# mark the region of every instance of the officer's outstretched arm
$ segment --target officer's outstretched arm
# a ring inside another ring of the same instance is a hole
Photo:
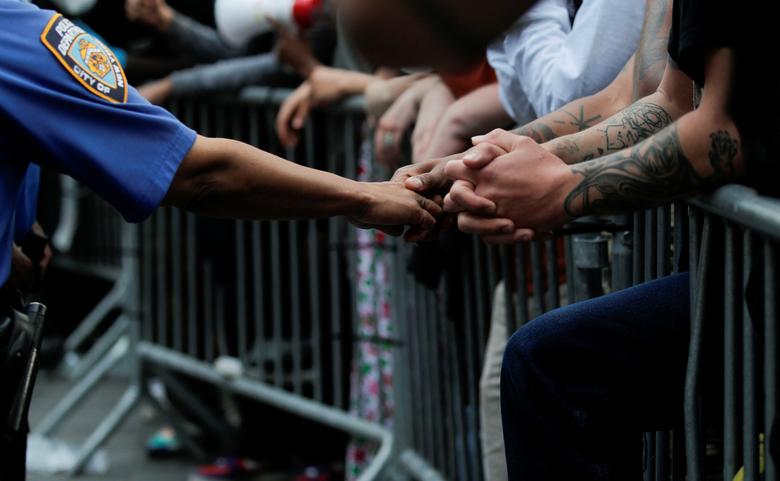
[[[437,203],[404,188],[402,183],[361,183],[329,173],[301,166],[240,142],[224,139],[215,139],[199,136],[190,152],[183,160],[175,176],[164,202],[199,214],[216,217],[252,219],[289,219],[318,218],[343,215],[361,227],[384,227],[410,225],[433,226],[441,210]]]

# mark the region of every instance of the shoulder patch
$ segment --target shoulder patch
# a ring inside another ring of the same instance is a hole
[[[115,103],[126,103],[128,94],[126,77],[121,65],[112,51],[96,38],[60,14],[56,14],[50,21],[39,38],[45,46],[74,78],[90,92],[105,100]]]

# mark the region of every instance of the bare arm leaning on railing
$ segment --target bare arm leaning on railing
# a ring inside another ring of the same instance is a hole
[[[165,199],[165,203],[208,216],[251,219],[285,219],[318,218],[341,215],[347,216],[355,224],[361,227],[377,227],[392,233],[400,233],[402,228],[392,226],[415,225],[432,226],[441,209],[435,202],[405,189],[398,183],[361,183],[326,172],[305,167],[285,160],[243,143],[225,139],[215,139],[199,136],[190,152],[181,163]]]

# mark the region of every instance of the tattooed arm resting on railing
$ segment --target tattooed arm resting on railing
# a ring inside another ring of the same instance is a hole
[[[539,143],[547,142],[558,137],[576,133],[589,128],[629,106],[634,101],[656,92],[663,76],[667,57],[666,51],[671,23],[672,0],[647,0],[642,31],[638,48],[612,83],[596,94],[573,101],[557,110],[515,130],[516,137],[527,136]],[[408,178],[407,187],[421,193],[439,192],[450,184],[444,173],[444,166],[447,161],[469,155],[475,159],[492,159],[505,152],[494,148],[487,144],[481,144],[464,153],[403,167],[396,172],[392,180],[404,181]]]
[[[692,81],[678,69],[671,58],[667,64],[662,81],[656,92],[639,100],[620,112],[599,124],[574,134],[557,138],[545,144],[545,148],[568,164],[574,164],[603,156],[633,146],[660,131],[693,108],[692,101]]]
[[[548,232],[579,216],[594,214],[608,214],[661,205],[677,199],[687,198],[744,176],[740,137],[727,108],[733,62],[733,51],[721,49],[709,55],[706,71],[707,82],[700,109],[682,116],[679,120],[633,147],[573,166],[569,166],[529,139],[524,146],[487,164],[481,169],[471,169],[461,160],[449,162],[445,171],[455,182],[445,202],[445,210],[460,212],[458,224],[462,230],[483,235],[487,242],[510,243],[529,238],[535,232]]]

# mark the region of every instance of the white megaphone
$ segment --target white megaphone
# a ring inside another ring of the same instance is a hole
[[[253,37],[271,31],[274,26],[267,20],[271,18],[293,30],[310,26],[315,12],[319,8],[324,0],[215,0],[215,18],[217,27],[221,36],[226,42],[235,47],[245,46]]]

